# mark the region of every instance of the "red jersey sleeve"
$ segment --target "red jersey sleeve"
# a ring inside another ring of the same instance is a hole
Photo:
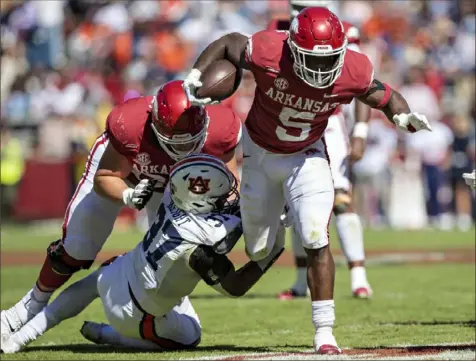
[[[374,68],[369,58],[364,54],[360,53],[350,50],[347,51],[350,52],[352,57],[352,61],[348,62],[349,66],[349,72],[352,84],[352,89],[356,96],[362,95],[366,93],[371,85],[374,78]]]
[[[264,30],[256,33],[249,37],[245,53],[245,60],[250,66],[252,71],[255,69],[273,69],[279,72],[279,64],[281,57],[284,43],[288,36],[286,32]]]
[[[238,144],[241,138],[241,120],[232,110],[220,104],[208,106],[206,108],[210,120],[207,138],[203,148],[204,153],[219,157],[234,150]]]
[[[108,115],[106,123],[106,130],[110,142],[117,151],[129,159],[134,159],[139,149],[140,142],[136,127],[134,127],[126,108],[124,105],[118,105]]]

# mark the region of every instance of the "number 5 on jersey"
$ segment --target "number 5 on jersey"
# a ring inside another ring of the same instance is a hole
[[[310,112],[304,112],[298,111],[292,108],[287,107],[283,107],[281,112],[279,116],[279,120],[284,127],[280,126],[277,126],[276,131],[277,138],[283,141],[296,142],[303,141],[307,139],[311,130],[311,124],[297,121],[293,119],[301,119],[311,121],[315,119],[315,114]],[[288,133],[289,128],[301,129],[300,135],[293,135]]]

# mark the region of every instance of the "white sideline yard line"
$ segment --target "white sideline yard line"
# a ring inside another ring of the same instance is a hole
[[[365,349],[351,348],[343,348],[344,355],[324,356],[316,355],[312,349],[307,349],[297,352],[273,352],[251,353],[226,354],[220,355],[198,357],[192,359],[199,360],[224,360],[228,361],[259,360],[393,360],[475,360],[476,354],[476,344],[472,342],[470,343],[446,343],[430,345],[409,345],[411,344],[392,346],[385,346]],[[437,350],[419,351],[418,348],[433,347],[452,347],[470,347],[473,349],[465,350],[441,350],[439,353]],[[384,355],[387,353],[405,351],[406,348],[408,355]],[[359,349],[363,353],[346,354],[346,351],[358,351]],[[191,359],[180,359],[183,360],[193,360]]]
[[[403,253],[393,252],[384,253],[377,255],[366,255],[366,264],[371,265],[394,264],[401,264],[411,262],[434,261],[432,262],[443,261],[446,259],[445,253],[441,252],[432,252],[431,251],[427,252]],[[334,257],[336,264],[347,264],[347,262],[342,255],[336,255]]]

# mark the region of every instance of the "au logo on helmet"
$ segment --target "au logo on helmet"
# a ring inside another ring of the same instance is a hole
[[[189,188],[188,188],[192,193],[197,194],[203,194],[207,193],[210,189],[209,187],[210,179],[205,179],[200,176],[196,177],[198,178],[189,178]]]

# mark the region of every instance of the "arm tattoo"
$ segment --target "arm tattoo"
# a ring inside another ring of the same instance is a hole
[[[365,95],[368,96],[369,96],[376,92],[380,90],[385,91],[385,87],[379,80],[375,79],[372,82],[371,86]]]

